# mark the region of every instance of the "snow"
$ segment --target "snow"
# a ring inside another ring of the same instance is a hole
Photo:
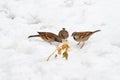
[[[0,0],[0,80],[57,80],[120,80],[120,42],[120,29],[119,25],[120,17],[120,13],[119,9],[120,5],[120,0]],[[60,55],[56,60],[53,56],[47,63],[46,59],[56,48],[56,43],[50,44],[46,42],[39,38],[34,38],[28,39],[27,37],[32,34],[36,34],[38,30],[39,31],[47,31],[56,33],[64,27],[69,31],[70,35],[68,40],[71,45],[71,49],[69,53],[69,59],[67,60],[63,59]],[[72,32],[77,31],[93,31],[99,29],[102,31],[91,36],[91,37],[82,49],[78,46],[77,47],[76,43],[71,36]]]

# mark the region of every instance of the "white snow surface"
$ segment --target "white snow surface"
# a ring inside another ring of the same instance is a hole
[[[0,0],[0,80],[120,80],[120,21],[120,0]],[[46,42],[39,38],[34,38],[28,39],[27,37],[30,35],[35,34],[39,31],[47,31],[52,32],[57,34],[64,26],[68,30],[70,35],[68,40],[71,45],[71,49],[69,53],[69,59],[67,60],[63,59],[60,55],[56,60],[53,56],[47,63],[46,59],[56,48],[56,43],[50,44]],[[72,32],[77,31],[93,31],[99,29],[102,31],[91,36],[91,37],[82,49],[76,45],[77,43],[71,36]]]

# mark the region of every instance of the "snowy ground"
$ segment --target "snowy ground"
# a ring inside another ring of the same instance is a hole
[[[120,22],[120,1],[118,0],[0,0],[0,80],[57,80],[120,80],[120,26],[119,28]],[[45,42],[39,38],[35,38],[29,39],[27,37],[32,34],[36,34],[37,31],[48,31],[53,32],[57,34],[59,30],[64,27],[68,30],[70,34],[75,31],[93,31],[98,29],[102,30],[102,31],[93,35],[88,41],[84,48],[80,49],[76,44],[71,35],[68,40],[71,45],[71,50],[69,53],[69,58],[67,61],[60,57],[56,59],[52,58],[47,63],[46,59],[56,48],[55,44],[51,45]]]

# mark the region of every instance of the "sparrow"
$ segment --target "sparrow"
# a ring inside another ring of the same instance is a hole
[[[82,48],[87,40],[89,39],[91,35],[97,32],[102,31],[100,30],[94,30],[96,31],[91,31],[79,32],[73,32],[72,35],[74,40],[78,42],[78,46],[81,42],[83,43],[81,47]]]
[[[37,31],[38,35],[32,35],[28,36],[28,38],[35,37],[39,37],[45,41],[51,44],[53,42],[62,42],[62,40],[63,39],[59,38],[59,36],[51,32],[38,32]]]
[[[69,35],[68,31],[64,28],[61,28],[63,29],[59,31],[58,35],[62,40],[63,41],[67,41],[67,39],[69,36]]]

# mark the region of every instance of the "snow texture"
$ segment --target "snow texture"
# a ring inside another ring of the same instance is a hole
[[[120,26],[120,9],[119,11],[120,5],[120,0],[0,0],[0,80],[120,80]],[[60,57],[59,56],[56,60],[53,56],[47,63],[46,59],[56,48],[56,43],[50,44],[46,42],[39,38],[34,38],[28,39],[27,37],[32,34],[36,34],[39,31],[47,31],[52,32],[57,34],[64,26],[68,30],[70,35],[68,40],[71,45],[71,49],[69,53],[69,58],[70,59],[66,60]],[[91,37],[82,49],[78,46],[76,40],[75,42],[71,36],[72,32],[77,31],[92,31],[100,29],[101,31],[91,36]]]

